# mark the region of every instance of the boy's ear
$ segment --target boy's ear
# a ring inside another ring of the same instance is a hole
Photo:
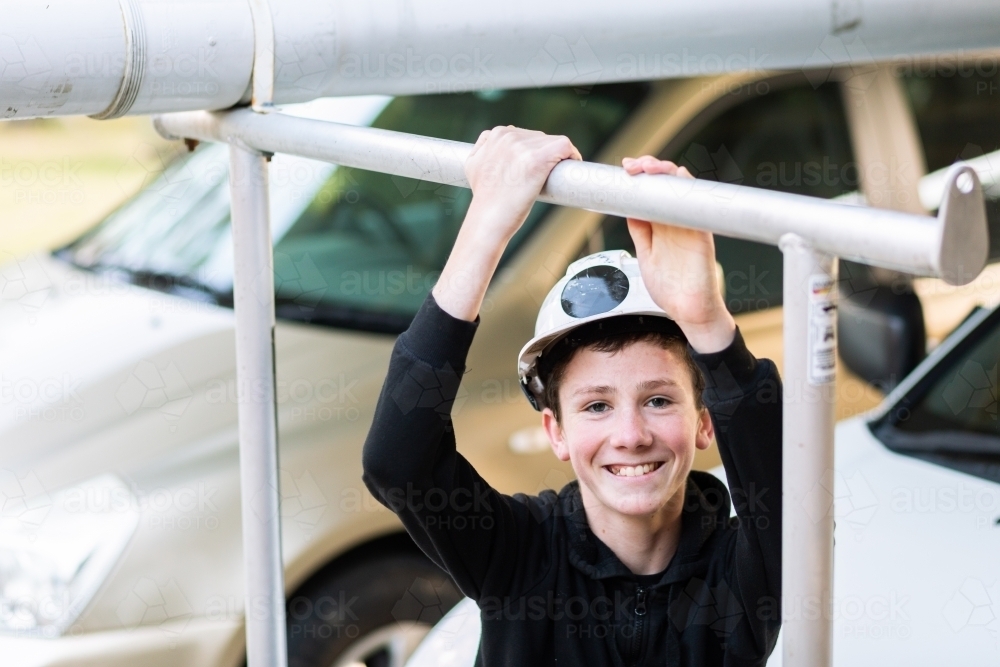
[[[565,462],[570,460],[568,448],[562,429],[552,409],[545,407],[542,412],[542,417],[543,427],[547,435],[554,453],[558,459]]]
[[[708,449],[711,445],[714,438],[714,427],[709,410],[703,407],[700,411],[699,418],[698,431],[696,437],[696,448],[702,450]]]

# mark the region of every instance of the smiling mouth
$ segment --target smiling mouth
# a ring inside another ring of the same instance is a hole
[[[616,476],[627,477],[639,477],[653,472],[661,467],[663,463],[662,461],[632,466],[618,465],[609,465],[604,467],[611,473]]]

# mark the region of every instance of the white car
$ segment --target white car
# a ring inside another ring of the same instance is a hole
[[[0,653],[4,665],[240,665],[245,658],[227,149],[202,145],[78,240],[53,253],[24,257],[0,267]],[[393,346],[442,267],[471,195],[463,190],[277,155],[270,164],[278,323],[276,333],[282,512],[290,665],[301,667],[401,664],[425,634],[461,597],[446,575],[432,565],[361,483],[360,452]],[[701,177],[830,198],[860,191],[879,206],[914,206],[918,185],[955,161],[1000,149],[997,94],[999,76],[973,63],[968,77],[944,70],[765,72],[671,81],[390,98],[371,97],[318,101],[287,112],[466,141],[494,125],[513,124],[568,135],[587,159],[617,164],[622,156],[651,153],[677,160]],[[861,625],[837,646],[874,646],[872,656],[929,635],[929,623],[974,648],[997,614],[995,582],[979,564],[995,555],[996,526],[977,512],[929,512],[918,493],[910,512],[893,511],[894,488],[937,489],[994,489],[994,482],[954,468],[989,470],[990,447],[972,454],[899,454],[868,436],[863,423],[841,426],[838,459],[853,511],[838,521],[838,573],[848,560],[869,561],[877,580],[837,581],[886,597],[921,579],[937,593],[931,601],[908,595],[904,622],[876,627],[912,627],[911,637],[873,637],[875,624]],[[455,413],[462,453],[500,490],[533,492],[567,483],[573,472],[553,457],[517,384],[514,359],[531,334],[539,302],[573,259],[606,247],[629,247],[623,221],[589,212],[537,205],[505,257],[489,293]],[[843,261],[842,367],[838,411],[847,416],[878,405],[883,393],[858,378],[891,388],[963,317],[973,302],[998,292],[942,291],[934,281],[901,282],[877,283],[859,267]],[[716,254],[725,274],[727,301],[755,355],[781,360],[781,255],[775,247],[720,237]],[[997,193],[989,189],[993,261],[1000,259]],[[719,464],[712,449],[695,461],[704,470]],[[891,551],[884,545],[923,544],[935,549]],[[995,358],[989,384],[996,400]]]

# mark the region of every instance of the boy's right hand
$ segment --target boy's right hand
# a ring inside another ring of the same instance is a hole
[[[564,159],[582,159],[580,154],[567,137],[547,135],[541,132],[506,126],[483,131],[463,167],[474,194],[449,258],[432,292],[439,307],[456,318],[473,322],[479,312],[489,284],[507,244],[524,222],[553,167]]]
[[[500,126],[482,132],[465,163],[464,169],[473,193],[470,213],[462,227],[473,226],[485,242],[506,243],[522,225],[554,166],[564,159],[582,159],[580,153],[568,138],[509,126]]]

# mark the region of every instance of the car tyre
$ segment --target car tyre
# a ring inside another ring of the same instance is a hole
[[[411,549],[352,558],[350,563],[336,563],[313,576],[289,600],[287,606],[288,667],[401,667],[432,626],[463,597],[448,575],[436,566],[411,543]]]

